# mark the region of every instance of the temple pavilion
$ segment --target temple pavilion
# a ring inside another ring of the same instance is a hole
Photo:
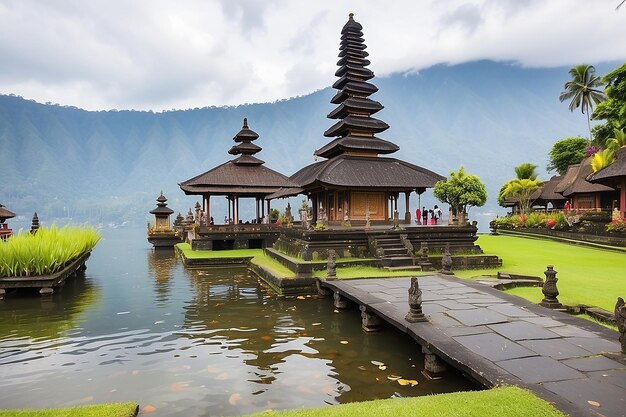
[[[0,239],[4,240],[12,235],[12,229],[9,228],[7,223],[5,223],[6,220],[15,217],[15,213],[8,210],[4,205],[0,204]]]
[[[614,162],[606,167],[592,174],[587,178],[589,182],[596,184],[601,184],[619,189],[619,200],[618,204],[613,206],[613,210],[617,208],[620,212],[622,219],[626,219],[626,147],[622,147],[616,151],[616,157]]]
[[[206,220],[204,224],[208,226],[211,222],[211,209],[210,200],[212,196],[225,196],[228,200],[228,223],[235,224],[243,222],[239,214],[239,203],[241,198],[254,198],[256,202],[256,217],[252,223],[260,223],[270,212],[270,201],[267,197],[281,189],[290,189],[297,186],[294,182],[282,174],[263,166],[265,162],[255,156],[263,149],[252,142],[259,138],[259,135],[248,127],[247,119],[244,119],[242,128],[233,139],[236,144],[227,152],[232,155],[238,155],[235,159],[228,161],[208,171],[181,183],[179,185],[186,195],[201,195],[203,203],[202,210],[204,211]]]
[[[337,92],[330,102],[338,106],[326,116],[336,121],[323,135],[333,139],[313,154],[325,160],[306,166],[290,177],[301,189],[284,191],[275,196],[295,195],[296,191],[307,195],[312,202],[314,221],[322,218],[332,224],[347,220],[355,221],[389,222],[398,208],[398,195],[404,193],[405,208],[403,217],[406,223],[410,223],[409,195],[414,191],[419,195],[445,177],[426,169],[398,159],[384,156],[398,151],[399,147],[393,143],[375,136],[389,128],[388,123],[371,116],[383,109],[383,105],[369,97],[378,91],[377,87],[369,81],[374,78],[374,74],[368,67],[370,63],[363,36],[362,27],[350,13],[349,20],[342,28],[337,75],[338,79],[333,85]]]

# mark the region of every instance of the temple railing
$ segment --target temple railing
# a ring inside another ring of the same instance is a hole
[[[269,232],[275,232],[279,230],[279,226],[272,224],[264,224],[256,223],[254,224],[221,225],[201,226],[199,228],[199,234],[222,233],[230,233]]]

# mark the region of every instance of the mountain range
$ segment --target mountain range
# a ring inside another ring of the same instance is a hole
[[[255,143],[264,148],[257,156],[266,161],[266,166],[289,176],[313,160],[313,152],[328,141],[321,133],[334,123],[325,116],[335,107],[329,102],[335,91],[327,88],[308,95],[269,103],[168,111],[159,113],[129,110],[87,111],[73,107],[39,103],[13,95],[0,95],[0,203],[29,219],[36,210],[42,220],[60,218],[76,221],[144,223],[161,189],[174,210],[184,212],[196,202],[195,198],[185,196],[176,184],[233,158],[226,153],[234,143],[232,139],[245,117],[260,137]],[[513,167],[525,161],[538,164],[542,179],[550,178],[545,170],[548,152],[555,141],[566,137],[587,135],[586,117],[578,112],[573,113],[557,99],[568,76],[568,68],[525,68],[509,63],[479,61],[454,66],[440,65],[415,73],[376,77],[371,81],[380,88],[373,97],[386,107],[375,116],[392,127],[378,136],[401,146],[393,156],[445,175],[463,165],[468,172],[478,175],[486,183],[489,196],[488,205],[473,212],[484,224],[498,209],[496,197],[501,184],[514,176]],[[429,190],[421,201],[422,205],[437,204]],[[596,67],[600,75],[618,65],[603,64]],[[216,210],[226,210],[225,200],[214,198]],[[287,203],[278,201],[277,208]]]

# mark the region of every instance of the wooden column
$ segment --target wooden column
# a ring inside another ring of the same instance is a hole
[[[231,212],[231,196],[227,196],[228,204],[228,216],[226,224],[229,224],[231,219],[232,219]]]
[[[623,219],[626,219],[626,178],[622,179],[622,183],[620,191],[620,211]]]
[[[269,221],[270,225],[272,220],[271,217],[271,211],[270,200],[267,200],[267,213]]]
[[[407,224],[411,224],[411,220],[410,201],[410,195],[411,191],[405,191],[405,223]]]
[[[240,197],[236,196],[234,202],[234,224],[238,224],[239,222],[239,198]]]
[[[210,194],[207,194],[204,199],[203,202],[203,208],[206,214],[206,225],[210,225],[211,214],[210,201]]]
[[[257,197],[255,197],[255,219],[258,223],[259,215],[259,198]]]

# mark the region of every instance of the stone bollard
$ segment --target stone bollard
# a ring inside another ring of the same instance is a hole
[[[615,316],[616,324],[620,333],[619,340],[621,344],[621,350],[622,354],[626,354],[626,305],[622,297],[618,297],[614,312]]]
[[[417,277],[411,277],[411,283],[410,287],[408,291],[409,297],[409,311],[405,317],[406,320],[411,323],[428,321],[422,311],[422,292],[419,286]]]
[[[372,313],[367,311],[367,307],[364,305],[360,305],[360,309],[362,321],[362,328],[365,332],[370,333],[378,331],[382,323],[379,317]]]
[[[328,250],[327,271],[327,276],[326,280],[328,281],[335,280],[337,279],[336,272],[336,252],[333,248]]]
[[[559,293],[557,286],[558,277],[556,279],[557,271],[554,270],[552,265],[548,265],[547,269],[544,273],[546,277],[542,290],[544,297],[540,303],[542,306],[553,309],[559,309],[563,307],[561,303],[558,301],[557,297]]]
[[[449,243],[446,243],[441,263],[442,263],[442,268],[440,272],[441,274],[448,275],[453,275],[453,273],[451,269],[452,265],[452,259],[451,254],[449,248]]]

